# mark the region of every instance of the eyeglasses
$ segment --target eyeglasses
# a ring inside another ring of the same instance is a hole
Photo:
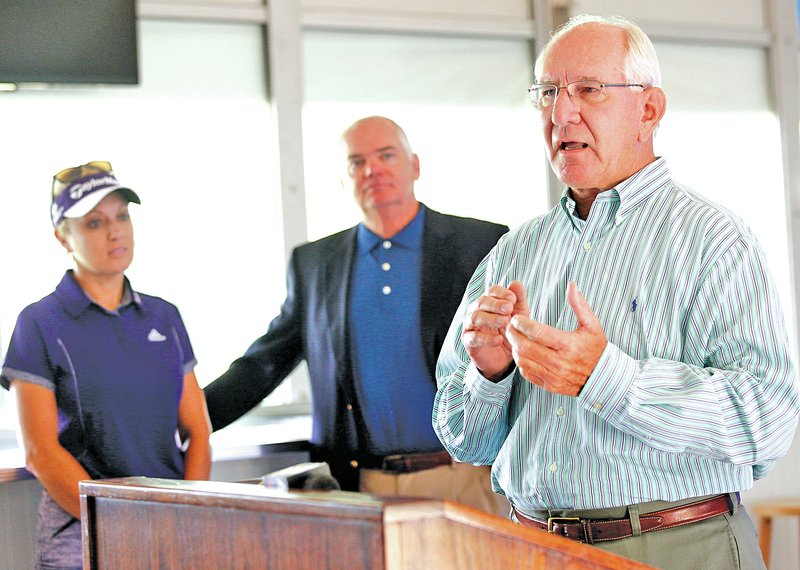
[[[89,173],[96,172],[112,173],[112,168],[111,163],[107,161],[93,161],[82,165],[68,168],[61,171],[54,175],[53,179],[64,184],[69,184],[87,174],[87,170]]]
[[[581,80],[571,82],[564,86],[546,83],[535,83],[528,90],[531,100],[539,110],[553,106],[561,89],[565,89],[572,100],[579,104],[584,103],[593,104],[603,102],[607,97],[606,88],[613,87],[637,87],[645,90],[645,85],[626,83],[604,83],[594,80]]]

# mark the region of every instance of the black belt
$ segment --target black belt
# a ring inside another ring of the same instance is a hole
[[[395,474],[411,473],[451,464],[453,460],[447,451],[440,451],[438,452],[404,454],[396,454],[384,456],[367,456],[352,460],[349,464],[354,468],[377,469],[386,473]]]
[[[584,519],[577,517],[551,517],[546,520],[532,518],[514,509],[514,514],[521,525],[532,527],[581,542],[592,543],[622,539],[634,536],[630,518],[614,519]],[[639,519],[642,533],[668,529],[697,522],[718,516],[726,512],[731,512],[739,503],[739,493],[732,494],[723,494],[690,503],[639,515]]]
[[[410,473],[452,464],[452,457],[445,451],[438,452],[411,454],[400,454],[383,457],[382,470],[389,473]]]

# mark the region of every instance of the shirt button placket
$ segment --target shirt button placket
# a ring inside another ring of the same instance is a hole
[[[382,288],[382,292],[384,296],[389,296],[392,292],[392,288],[388,285],[384,285]],[[393,243],[389,240],[384,240],[381,244],[384,250],[388,250],[392,248]],[[381,265],[382,271],[386,272],[390,271],[392,265],[388,262],[383,262]]]
[[[556,462],[553,462],[547,467],[551,474],[555,474],[558,470],[558,466]],[[565,415],[565,411],[563,407],[559,406],[555,412],[556,416],[560,419]]]

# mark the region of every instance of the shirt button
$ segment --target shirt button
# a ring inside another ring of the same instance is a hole
[[[384,262],[381,267],[382,267],[383,271],[389,271],[391,268],[391,264],[387,262]]]
[[[383,286],[382,291],[384,295],[389,295],[392,291],[391,287],[387,285],[388,286]]]
[[[353,407],[351,404],[347,404],[346,407],[346,408],[348,411],[352,411]]]
[[[585,251],[589,251],[590,250],[592,245],[591,242],[587,242],[583,244],[583,248]]]
[[[392,247],[392,242],[388,240],[385,240],[382,244],[382,246],[383,248],[388,250],[389,249]]]
[[[560,417],[562,417],[564,414],[565,413],[563,407],[559,407],[556,411],[556,415]]]
[[[358,465],[358,461],[354,460],[351,460],[349,463],[352,468],[358,468],[359,464]]]
[[[603,405],[601,402],[596,402],[593,404],[593,408],[597,411],[599,411],[602,409]]]
[[[551,465],[550,463],[549,470],[553,473],[555,473],[558,469],[558,468],[557,464],[553,463]]]

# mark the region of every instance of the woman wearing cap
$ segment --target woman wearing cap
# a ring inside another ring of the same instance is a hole
[[[78,481],[83,480],[127,476],[197,479],[207,479],[210,471],[209,423],[204,398],[194,375],[195,358],[177,307],[163,300],[134,291],[124,273],[132,262],[134,243],[128,203],[141,203],[135,191],[120,186],[108,162],[95,162],[65,170],[54,176],[51,213],[56,238],[73,258],[75,269],[67,271],[53,293],[23,310],[18,319],[0,375],[2,386],[15,392],[28,469],[39,479],[45,490],[40,504],[37,537],[38,568],[82,568]]]

